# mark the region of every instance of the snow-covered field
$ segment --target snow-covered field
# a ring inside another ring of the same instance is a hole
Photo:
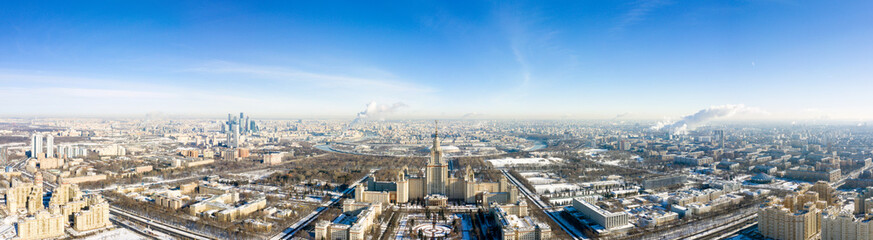
[[[547,165],[561,162],[564,160],[560,158],[504,158],[502,159],[498,159],[486,160],[489,162],[495,167],[502,167],[510,165]]]
[[[121,239],[129,239],[133,240],[140,239],[147,239],[127,229],[123,228],[117,228],[110,231],[103,232],[96,235],[90,236],[83,239],[88,240],[100,240]]]
[[[781,189],[788,190],[793,190],[800,186],[800,184],[795,182],[784,182],[777,184],[772,184],[774,185],[781,188]]]

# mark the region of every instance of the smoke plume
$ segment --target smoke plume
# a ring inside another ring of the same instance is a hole
[[[370,119],[384,120],[385,116],[395,112],[399,109],[405,107],[409,106],[401,102],[397,102],[393,104],[389,105],[383,104],[379,104],[375,101],[371,101],[366,107],[364,111],[357,113],[356,117],[352,124],[356,123]]]
[[[482,114],[480,114],[476,112],[470,112],[472,113],[463,114],[465,115],[461,116],[461,119],[468,119],[475,118],[481,115]]]
[[[758,108],[748,107],[742,104],[737,105],[729,105],[713,106],[699,111],[693,114],[682,117],[679,121],[665,121],[659,122],[651,128],[657,130],[663,130],[668,131],[674,134],[685,134],[689,131],[694,129],[714,119],[732,116],[739,113],[762,112]]]
[[[625,112],[623,113],[618,114],[611,120],[616,120],[618,119],[627,117],[631,115],[631,113],[629,112]]]

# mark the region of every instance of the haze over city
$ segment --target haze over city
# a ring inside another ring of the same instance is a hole
[[[651,119],[678,118],[712,106],[743,104],[769,113],[736,116],[757,119],[806,120],[811,119],[870,120],[873,109],[869,106],[873,49],[869,1],[810,2],[792,1],[686,2],[676,1],[542,2],[538,1],[490,2],[198,2],[160,1],[141,3],[55,1],[51,2],[7,2],[0,11],[0,93],[10,99],[21,100],[0,109],[1,114],[13,116],[139,116],[152,112],[186,116],[213,116],[223,112],[243,110],[269,117],[352,117],[373,101],[388,106],[399,102],[405,106],[385,116],[391,118],[570,119]]]

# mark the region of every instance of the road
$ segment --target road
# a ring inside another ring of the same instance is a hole
[[[728,236],[742,229],[751,225],[757,224],[757,213],[754,213],[726,224],[701,232],[692,235],[684,238],[688,240],[707,239],[720,239],[724,237],[724,236]]]
[[[114,206],[110,206],[110,217],[114,217],[116,218],[120,216],[132,221],[138,222],[141,224],[148,225],[152,228],[165,233],[169,234],[173,236],[178,237],[185,239],[205,240],[214,239],[208,236],[201,234],[192,232],[178,227],[172,226],[156,221],[138,216],[132,213],[130,213]]]
[[[832,184],[833,188],[838,188],[842,186],[846,181],[847,179],[856,178],[858,177],[860,173],[873,167],[873,165],[869,165],[871,166],[866,166],[850,173],[845,176],[838,181]]]
[[[148,239],[161,239],[154,235],[155,233],[148,231],[137,226],[131,226],[127,221],[118,219],[116,216],[112,215],[111,214],[109,220],[116,225],[121,226],[134,232]]]
[[[716,235],[735,228],[739,224],[750,221],[757,222],[757,207],[752,207],[736,210],[729,214],[725,214],[682,224],[662,231],[637,237],[634,239],[647,240],[685,239],[691,238],[702,239],[712,239],[707,236]]]
[[[367,179],[375,170],[371,170],[370,173],[352,184],[349,188],[342,192],[340,196],[332,198],[329,202],[325,202],[319,207],[311,213],[290,226],[282,232],[270,238],[271,240],[286,239],[291,239],[295,234],[314,221],[324,212],[331,207],[339,204],[340,200],[354,190],[358,183],[361,183]]]
[[[548,211],[552,209],[552,207],[545,203],[538,197],[529,190],[514,177],[505,170],[500,171],[506,176],[509,181],[517,187],[520,191],[524,195],[542,210],[550,219],[556,223],[566,232],[570,235],[572,239],[589,239],[574,228],[559,220],[559,216],[555,216],[554,211]]]

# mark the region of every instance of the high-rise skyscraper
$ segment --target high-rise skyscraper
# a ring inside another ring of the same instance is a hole
[[[245,119],[244,124],[241,125],[244,127],[244,133],[249,133],[251,132],[250,125],[250,121],[249,116],[246,116]]]
[[[719,148],[725,149],[724,142],[725,138],[723,130],[714,130],[713,133],[719,142]]]
[[[0,147],[0,163],[4,163],[5,164],[8,158],[8,156],[7,147],[3,146],[4,147]]]
[[[232,147],[235,148],[239,147],[240,132],[240,128],[239,119],[234,118],[234,123],[232,128],[233,132],[233,136],[232,137],[233,143]]]
[[[64,145],[60,145],[56,147],[56,153],[58,158],[66,158],[66,148],[69,146]]]
[[[37,133],[32,134],[31,149],[31,157],[36,157],[41,153],[43,152],[42,139],[42,135]]]
[[[237,148],[239,145],[239,141],[240,129],[241,127],[239,123],[240,120],[235,116],[229,114],[229,119],[227,123],[227,134],[226,132],[227,139],[226,143],[227,147],[233,148]]]
[[[53,140],[54,138],[52,134],[48,134],[47,136],[46,134],[46,157],[50,158],[54,157],[54,149]]]
[[[224,133],[228,134],[228,144],[230,144],[230,141],[229,141],[231,137],[230,134],[232,134],[233,130],[232,131],[233,119],[233,114],[229,113],[228,114],[228,119],[226,123],[225,122],[226,128],[226,132]]]

